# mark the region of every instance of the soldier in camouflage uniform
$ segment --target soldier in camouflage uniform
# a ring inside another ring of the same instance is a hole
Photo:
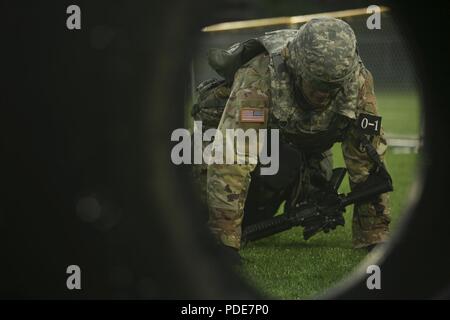
[[[262,206],[273,215],[283,200],[288,205],[314,191],[312,180],[317,173],[326,179],[331,177],[332,164],[331,146],[337,142],[342,142],[342,150],[352,188],[365,181],[374,164],[360,145],[356,128],[353,124],[360,113],[378,115],[372,76],[364,66],[357,52],[355,35],[350,26],[342,20],[331,18],[312,19],[298,30],[281,30],[269,33],[257,39],[263,45],[265,50],[240,67],[235,74],[228,100],[218,126],[224,135],[226,129],[248,128],[261,129],[279,129],[281,142],[300,151],[302,156],[298,160],[300,164],[298,171],[286,174],[297,178],[295,186],[290,182],[282,188],[267,188],[256,173],[255,164],[213,164],[208,166],[206,188],[210,229],[225,246],[239,249],[241,244],[241,231],[244,215]],[[390,220],[387,193],[368,202],[355,205],[352,224],[353,242],[355,248],[369,247],[385,241],[388,237]],[[382,129],[380,134],[369,137],[382,162],[387,148]],[[249,122],[240,117],[242,110],[262,110],[265,115],[263,121]],[[252,187],[256,191],[254,199],[249,200]]]

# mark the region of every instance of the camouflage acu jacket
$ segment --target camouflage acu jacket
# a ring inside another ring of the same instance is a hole
[[[235,74],[231,92],[220,121],[218,128],[225,135],[225,129],[251,128],[258,129],[264,128],[279,129],[281,138],[305,152],[322,152],[328,149],[336,142],[341,141],[343,154],[352,187],[366,179],[373,164],[371,160],[359,145],[359,135],[352,124],[360,112],[377,115],[376,102],[371,74],[360,61],[357,70],[332,98],[325,108],[319,110],[306,108],[296,92],[296,80],[292,79],[283,62],[285,45],[295,34],[296,30],[283,30],[269,33],[258,39],[265,50],[239,68]],[[207,199],[210,210],[210,227],[221,239],[224,243],[235,247],[239,238],[246,196],[251,178],[250,174],[257,165],[249,164],[224,165],[214,164],[207,167]],[[267,116],[263,123],[246,122],[242,117],[242,111],[249,108],[262,110]],[[370,215],[388,214],[386,205],[379,207],[369,204],[362,204],[354,210],[361,210]],[[387,147],[382,130],[380,135],[372,137],[372,142],[382,160]],[[380,202],[387,204],[387,195],[381,195]]]

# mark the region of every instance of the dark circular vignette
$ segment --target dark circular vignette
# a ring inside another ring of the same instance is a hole
[[[83,29],[77,34],[64,30],[66,1],[51,1],[44,5],[5,0],[1,7],[10,13],[5,17],[7,30],[15,30],[5,35],[6,66],[5,75],[10,89],[5,92],[1,118],[2,141],[5,149],[4,186],[0,225],[0,245],[5,258],[0,265],[0,298],[202,298],[209,299],[232,298],[261,298],[260,294],[240,279],[215,251],[212,239],[200,220],[205,209],[194,201],[187,168],[170,165],[170,135],[173,129],[183,126],[184,94],[190,58],[195,48],[195,37],[201,27],[219,21],[221,17],[208,1],[199,1],[194,4],[179,0],[157,3],[143,2],[133,5],[124,0],[112,3],[106,1],[77,1],[84,13]],[[448,45],[433,35],[439,29],[445,30],[445,10],[386,2],[392,7],[416,53],[415,57],[424,92],[425,116],[425,157],[420,198],[400,230],[395,235],[382,260],[382,291],[367,291],[363,272],[330,291],[324,298],[353,299],[388,298],[433,298],[448,294],[450,262],[448,247],[450,243],[450,217],[445,203],[449,170],[445,155],[448,148],[445,131],[449,112],[444,85],[448,69]],[[83,290],[75,293],[65,288],[66,266],[77,263],[83,271]],[[217,4],[222,15],[238,18],[247,1],[222,1]],[[420,17],[429,23],[420,23]]]
[[[78,31],[68,31],[66,27],[66,8],[72,3],[68,1],[50,1],[40,4],[8,0],[0,5],[8,14],[5,20],[5,68],[3,76],[7,81],[7,89],[2,97],[6,108],[1,109],[1,135],[6,157],[2,178],[6,190],[2,194],[0,222],[0,245],[3,258],[0,264],[0,298],[61,298],[65,299],[96,298],[131,298],[135,299],[198,298],[208,299],[260,297],[256,291],[243,283],[216,251],[213,240],[200,220],[202,208],[194,205],[186,169],[170,164],[170,138],[172,130],[184,126],[184,96],[190,57],[195,47],[195,34],[214,17],[204,14],[210,10],[207,1],[188,2],[179,0],[162,2],[92,1],[76,1],[82,12],[82,28]],[[67,267],[74,264],[81,267],[82,290],[67,290]]]
[[[449,65],[444,58],[449,55],[448,44],[439,39],[438,34],[447,28],[443,11],[431,6],[416,6],[402,2],[385,2],[391,7],[411,50],[421,82],[424,129],[424,147],[418,180],[412,192],[412,198],[405,217],[380,259],[382,274],[382,290],[367,291],[365,280],[367,276],[363,269],[351,279],[330,291],[325,297],[344,299],[369,299],[373,298],[394,299],[418,299],[443,298],[450,282],[450,256],[444,252],[449,251],[450,239],[450,219],[446,202],[448,197],[446,184],[449,178],[449,168],[446,159],[448,152],[447,135],[448,103],[445,97],[445,76],[449,70]]]
[[[144,137],[156,137],[158,150],[147,149],[147,161],[155,164],[144,169],[150,173],[145,180],[150,191],[158,201],[161,220],[166,232],[171,251],[174,256],[178,270],[182,272],[188,282],[190,293],[188,297],[208,299],[239,299],[262,298],[258,292],[245,284],[232,270],[223,257],[218,255],[214,240],[207,230],[203,217],[207,216],[207,208],[201,206],[194,191],[191,179],[189,166],[174,166],[170,160],[171,145],[169,138],[174,130],[184,126],[184,107],[185,100],[184,91],[189,80],[189,65],[196,48],[196,39],[202,27],[210,23],[214,16],[205,13],[214,8],[210,4],[198,2],[193,10],[191,3],[180,1],[172,7],[171,15],[178,17],[177,21],[168,20],[162,26],[166,39],[176,39],[175,44],[171,41],[162,44],[156,58],[158,64],[151,68],[153,89],[145,95],[151,108],[144,114],[142,125],[145,131]],[[192,15],[185,14],[192,9]],[[158,156],[155,162],[155,150]]]

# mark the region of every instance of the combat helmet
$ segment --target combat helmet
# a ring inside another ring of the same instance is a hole
[[[359,59],[355,35],[351,27],[346,22],[335,18],[325,17],[312,19],[301,27],[294,38],[289,42],[286,48],[286,58],[287,64],[294,74],[321,87],[332,87],[342,85],[345,81],[351,77],[357,67]]]

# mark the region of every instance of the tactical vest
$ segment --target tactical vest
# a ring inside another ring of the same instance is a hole
[[[279,129],[282,141],[291,144],[304,152],[313,153],[322,152],[330,148],[335,142],[342,141],[343,136],[351,121],[356,118],[357,101],[359,89],[362,85],[359,73],[363,66],[361,60],[353,75],[335,94],[328,105],[320,110],[303,108],[306,101],[301,99],[295,91],[296,83],[288,70],[280,51],[296,36],[297,30],[279,30],[267,33],[261,37],[248,40],[244,42],[235,44],[226,50],[220,49],[211,49],[208,56],[210,66],[225,79],[215,87],[206,89],[203,82],[198,89],[201,95],[216,98],[204,99],[195,106],[193,115],[201,118],[202,109],[205,115],[211,114],[211,99],[216,104],[220,101],[225,102],[222,106],[216,106],[223,109],[226,102],[223,93],[227,91],[223,87],[231,87],[235,72],[243,65],[262,52],[267,51],[270,58],[269,67],[270,75],[271,101],[268,127]],[[216,126],[220,120],[219,116]]]

